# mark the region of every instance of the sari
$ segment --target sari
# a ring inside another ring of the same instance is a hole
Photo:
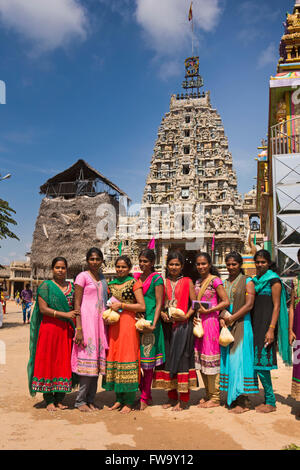
[[[295,300],[294,311],[294,319],[293,330],[296,336],[296,341],[300,342],[300,275],[298,275],[293,282],[294,296]],[[292,398],[297,399],[295,400],[300,400],[300,367],[299,354],[296,356],[298,348],[294,346],[293,350],[294,356],[294,361],[292,379],[292,389],[291,394]]]
[[[154,375],[153,388],[160,388],[169,391],[169,398],[177,399],[177,391],[185,401],[189,401],[189,390],[198,386],[197,374],[195,369],[194,348],[193,321],[191,316],[189,319],[183,322],[168,323],[164,323],[163,326],[165,341],[166,361],[164,365],[156,368]],[[166,296],[168,301],[177,301],[177,307],[187,313],[189,305],[189,292],[190,278],[184,277],[179,279],[173,289],[169,279],[166,280]]]
[[[255,285],[256,296],[254,306],[251,313],[254,338],[254,368],[257,370],[266,370],[277,369],[276,348],[277,341],[279,354],[286,365],[292,365],[291,350],[288,337],[288,315],[286,293],[285,288],[281,281],[280,277],[272,270],[268,270],[263,276],[259,277],[256,276],[252,279]],[[274,342],[266,348],[264,346],[264,339],[270,325],[273,311],[272,290],[272,285],[277,282],[280,282],[282,287],[281,291],[280,308],[280,312],[277,325],[274,332],[275,336]]]
[[[165,362],[165,352],[163,331],[161,322],[159,318],[156,327],[153,333],[149,333],[141,334],[141,365],[142,369],[153,369],[158,366],[159,366]],[[143,293],[146,306],[145,319],[153,322],[155,314],[156,307],[155,286],[164,285],[163,279],[159,273],[153,272],[155,273],[150,274],[143,284]],[[140,279],[140,273],[134,275],[135,279]]]
[[[71,308],[66,296],[51,280],[44,282],[38,287],[35,306],[33,312],[30,325],[30,340],[29,347],[30,355],[27,368],[29,392],[31,396],[35,396],[36,392],[70,392],[77,384],[77,378],[72,374],[71,367],[71,356],[72,344],[75,328],[73,321],[68,319],[56,318],[41,314],[39,307],[38,300],[39,295],[46,302],[49,307],[62,312],[69,312]],[[70,282],[68,292],[70,296],[73,289],[73,285]]]
[[[116,323],[109,326],[109,348],[106,360],[106,375],[103,380],[103,389],[110,390],[116,391],[117,399],[121,404],[132,405],[139,386],[140,372],[140,340],[139,333],[135,326],[136,321],[135,318],[136,313],[126,309],[126,304],[124,309],[120,314],[120,320]],[[134,304],[136,301],[134,291],[142,287],[141,281],[137,281],[130,276],[124,278],[116,279],[108,283],[109,287],[109,293],[122,303]]]
[[[221,347],[221,361],[220,390],[227,392],[227,403],[229,406],[240,397],[245,395],[259,393],[257,376],[254,369],[253,332],[251,322],[251,316],[249,311],[248,313],[234,322],[232,326],[228,327],[234,338],[234,342],[226,347]],[[232,315],[239,311],[246,303],[246,285],[253,280],[244,275],[241,274],[230,284],[229,279],[224,282],[224,287],[230,301],[230,305],[228,310]]]

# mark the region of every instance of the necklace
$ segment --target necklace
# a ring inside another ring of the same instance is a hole
[[[233,303],[234,298],[237,286],[238,283],[242,275],[242,273],[241,273],[232,281],[231,282],[228,278],[225,282],[225,287],[229,297],[230,303]]]
[[[69,288],[68,283],[66,283],[66,281],[63,282],[68,285],[63,286],[65,287],[62,286],[54,280],[53,281],[62,292],[65,292],[68,288],[68,286]]]
[[[177,284],[179,281],[179,280],[183,278],[183,275],[181,275],[174,281],[170,279],[169,278],[170,282],[172,291],[172,302],[175,301],[175,291]]]
[[[89,270],[90,271],[88,271],[93,280],[98,283],[100,282],[100,279],[97,279],[95,275]],[[99,275],[98,276],[99,278]]]

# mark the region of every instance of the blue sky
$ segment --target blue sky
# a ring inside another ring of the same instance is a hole
[[[179,92],[184,73],[184,59],[191,55],[190,26],[187,17],[191,0],[0,0],[0,50],[1,58],[0,79],[5,81],[7,89],[6,105],[0,105],[0,174],[12,173],[12,179],[0,182],[1,198],[7,200],[16,211],[18,226],[14,229],[21,241],[1,240],[0,263],[8,263],[14,259],[22,259],[30,248],[35,221],[41,200],[38,189],[47,179],[70,166],[79,158],[84,159],[126,191],[133,201],[140,202],[159,126],[163,115],[168,111],[171,94]],[[269,76],[276,74],[279,41],[283,33],[283,22],[287,11],[292,11],[295,0],[252,0],[194,0],[194,16],[197,40],[196,51],[200,58],[200,67],[206,90],[210,90],[212,104],[219,112],[223,121],[238,178],[239,192],[244,193],[250,190],[255,182],[257,147],[267,132]]]

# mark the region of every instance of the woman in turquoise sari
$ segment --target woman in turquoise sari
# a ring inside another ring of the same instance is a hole
[[[230,408],[230,412],[237,414],[243,413],[250,410],[250,403],[248,395],[259,393],[257,376],[254,369],[253,332],[251,322],[251,311],[253,307],[255,298],[255,289],[251,277],[247,277],[242,270],[243,260],[240,254],[236,252],[231,252],[225,258],[226,266],[229,273],[229,277],[224,283],[224,287],[230,301],[229,311],[226,316],[222,311],[220,315],[220,323],[221,327],[226,325],[230,330],[234,338],[234,342],[226,347],[221,347],[221,360],[220,389],[227,392],[227,403]]]
[[[48,411],[56,411],[57,408],[62,409],[67,408],[62,403],[65,393],[70,392],[75,383],[71,370],[71,353],[75,327],[73,321],[79,312],[73,311],[74,284],[66,281],[67,263],[66,258],[58,257],[52,261],[53,280],[45,281],[38,287],[36,302],[31,321],[30,330],[30,356],[27,369],[30,395],[35,396],[36,392],[42,392]]]
[[[291,365],[291,351],[288,339],[288,315],[285,289],[279,277],[273,270],[275,268],[268,251],[264,250],[259,250],[254,257],[257,275],[253,279],[256,295],[254,307],[252,311],[252,322],[254,338],[254,367],[259,377],[264,389],[265,395],[265,403],[256,407],[256,411],[263,413],[267,413],[276,411],[276,401],[273,389],[270,370],[277,368],[276,346],[278,342],[279,353],[285,364]]]

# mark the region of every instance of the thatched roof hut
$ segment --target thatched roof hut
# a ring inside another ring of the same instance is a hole
[[[31,252],[31,264],[34,278],[51,278],[51,261],[58,256],[63,256],[67,259],[69,267],[68,275],[71,279],[84,268],[86,252],[90,247],[95,246],[101,248],[104,242],[99,231],[99,223],[108,216],[106,212],[99,215],[99,207],[103,204],[111,204],[115,209],[118,218],[119,206],[119,196],[127,197],[125,193],[82,160],[78,160],[72,167],[50,179],[41,187],[41,192],[47,196],[42,200],[34,231]],[[99,184],[104,186],[99,188]]]

